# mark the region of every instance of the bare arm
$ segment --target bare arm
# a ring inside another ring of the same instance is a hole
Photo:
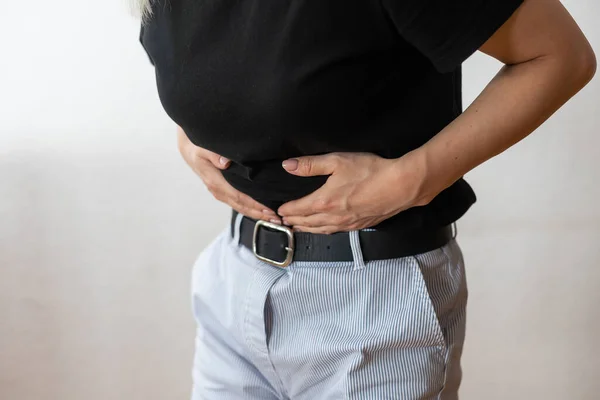
[[[595,56],[589,44],[575,22],[558,0],[526,0],[505,24],[479,49],[506,64],[468,109],[423,146],[395,160],[387,160],[372,154],[346,153],[299,157],[296,161],[286,160],[283,165],[287,171],[297,176],[330,175],[325,185],[313,193],[303,198],[286,203],[277,212],[284,217],[283,222],[303,231],[326,233],[370,227],[408,208],[425,205],[470,170],[505,150],[531,133],[584,86],[594,75],[596,67]]]
[[[587,40],[567,11],[558,0],[526,0],[510,19],[488,40],[480,50],[506,64],[465,112],[425,145],[407,156],[421,166],[424,176],[417,204],[426,204],[442,190],[449,186],[467,172],[521,140],[533,131],[591,80],[596,70],[596,58]]]

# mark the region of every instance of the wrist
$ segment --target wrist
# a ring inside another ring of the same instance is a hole
[[[406,181],[413,188],[411,192],[411,206],[423,206],[428,204],[443,190],[448,186],[444,185],[443,173],[434,169],[435,164],[431,162],[431,156],[425,147],[423,146],[414,150],[395,160],[397,170],[399,171],[399,178],[403,185],[397,185],[406,189]]]

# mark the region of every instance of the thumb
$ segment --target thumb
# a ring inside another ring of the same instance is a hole
[[[230,160],[223,156],[218,156],[220,155],[215,154],[213,163],[217,168],[222,169],[226,169],[229,167],[230,161]]]
[[[201,148],[197,148],[201,150],[199,150],[199,154],[200,158],[204,158],[209,160],[216,168],[221,169],[227,169],[230,164],[230,160],[227,158],[211,151]]]
[[[307,156],[289,159],[283,161],[282,165],[285,170],[293,175],[304,176],[311,176],[328,175],[333,174],[338,162],[338,157],[336,157],[332,154],[325,154],[327,155]]]

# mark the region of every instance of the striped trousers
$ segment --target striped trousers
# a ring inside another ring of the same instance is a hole
[[[238,243],[240,214],[232,235],[228,226],[198,256],[192,272],[192,302],[197,328],[193,375],[192,400],[325,400],[352,399],[395,400],[456,399],[461,377],[460,359],[464,340],[467,292],[462,253],[455,239],[439,249],[409,257],[363,262],[357,230],[350,235],[354,261],[334,262],[294,262],[286,268],[275,267],[256,258],[249,249]]]

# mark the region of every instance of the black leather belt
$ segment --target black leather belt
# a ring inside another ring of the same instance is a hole
[[[280,267],[285,267],[293,261],[353,261],[353,256],[348,232],[339,232],[331,234],[317,234],[305,232],[295,232],[289,227],[243,216],[240,227],[240,243],[251,250],[261,260]],[[452,226],[448,225],[442,228],[404,232],[393,232],[373,230],[359,231],[360,244],[364,261],[396,258],[419,254],[441,247],[448,243],[453,237]],[[231,222],[231,233],[233,237],[237,211],[233,210]]]

